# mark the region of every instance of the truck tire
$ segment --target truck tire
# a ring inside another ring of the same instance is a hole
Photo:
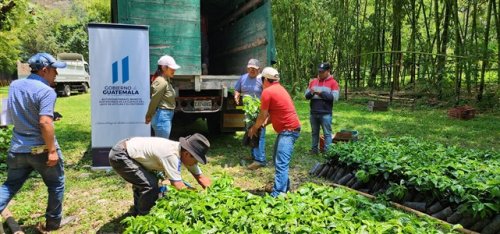
[[[62,91],[62,96],[69,97],[71,94],[71,89],[70,85],[66,84],[65,84]]]
[[[88,93],[88,91],[89,87],[87,83],[82,83],[82,92],[84,93]]]

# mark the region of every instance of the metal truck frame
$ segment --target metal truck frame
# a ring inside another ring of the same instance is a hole
[[[201,118],[206,120],[209,132],[213,133],[224,132],[233,132],[243,130],[245,126],[243,110],[235,104],[233,96],[233,88],[242,73],[246,73],[246,64],[250,58],[259,59],[262,67],[271,65],[275,58],[275,49],[271,18],[271,0],[169,0],[155,1],[133,0],[112,0],[112,21],[115,23],[145,25],[149,25],[150,53],[150,70],[152,74],[157,68],[157,60],[164,54],[172,55],[181,67],[177,72],[173,80],[178,95],[176,99],[177,105],[174,119],[179,119],[185,121],[191,121]]]

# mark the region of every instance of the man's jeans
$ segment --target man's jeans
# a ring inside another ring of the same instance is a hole
[[[252,148],[251,151],[253,157],[255,161],[265,166],[267,164],[266,160],[265,151],[265,134],[266,130],[265,128],[261,128],[261,133],[259,137],[259,147]]]
[[[315,152],[318,152],[319,137],[320,125],[322,128],[323,132],[325,141],[325,145],[323,150],[326,151],[332,142],[332,131],[331,127],[332,121],[332,114],[310,114],[311,133],[312,137],[312,143],[311,150]]]
[[[264,166],[267,165],[267,162],[265,154],[265,136],[266,128],[264,127],[265,128],[261,128],[261,133],[259,137],[259,147],[252,148],[251,150],[251,154],[253,158],[253,160],[259,163]],[[246,129],[248,129],[253,126],[248,123],[246,123]],[[247,115],[245,115],[245,118],[247,119],[251,118]]]
[[[15,153],[9,152],[6,160],[8,168],[7,173],[7,179],[0,188],[0,211],[3,211],[7,206],[12,197],[17,193],[24,183],[29,177],[30,173],[34,170],[39,173],[48,189],[48,202],[45,215],[47,223],[59,223],[62,217],[62,205],[65,187],[64,165],[62,152],[58,148],[57,153],[59,157],[58,163],[52,167],[47,167],[48,154],[45,153],[37,155],[33,155],[30,153]]]
[[[273,157],[275,164],[275,178],[273,190],[270,195],[273,197],[277,197],[281,193],[286,193],[290,188],[290,181],[288,176],[289,166],[293,152],[294,148],[294,144],[299,136],[299,132],[295,131],[284,131],[278,134],[274,147],[274,152]]]
[[[155,136],[164,138],[168,139],[170,135],[172,126],[172,121],[174,116],[174,112],[173,110],[161,109],[158,108],[152,119],[151,124],[155,133]]]
[[[150,209],[154,206],[156,201],[159,197],[159,191],[158,180],[156,176],[130,157],[127,152],[124,145],[124,139],[115,145],[111,150],[109,154],[109,158],[110,164],[117,173],[128,182],[132,184],[134,203],[134,210],[135,214],[142,215],[149,213]]]

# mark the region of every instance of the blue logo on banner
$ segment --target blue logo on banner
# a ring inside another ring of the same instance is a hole
[[[102,92],[104,96],[105,95],[110,95],[114,96],[119,95],[139,95],[139,90],[135,86],[129,85],[125,85],[129,80],[129,55],[121,59],[121,65],[122,73],[121,82],[119,82],[118,65],[119,60],[112,63],[112,85],[105,86]]]
[[[127,56],[123,58],[121,62],[122,64],[122,82],[123,84],[127,82],[129,79],[129,57]],[[115,61],[112,65],[112,79],[114,85],[117,81],[118,83],[118,61]]]

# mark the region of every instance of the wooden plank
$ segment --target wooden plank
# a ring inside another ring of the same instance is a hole
[[[257,7],[257,5],[261,4],[263,0],[251,0],[248,2],[240,7],[234,12],[229,16],[225,18],[222,22],[217,25],[217,28],[222,28],[233,21],[234,21],[243,15],[248,12],[253,8]]]
[[[222,29],[221,33],[212,34],[211,40],[220,42],[219,46],[215,48],[211,48],[210,52],[212,57],[216,58],[214,62],[211,66],[216,68],[224,68],[219,70],[219,74],[238,74],[245,73],[246,69],[246,64],[250,58],[256,58],[260,60],[262,67],[270,65],[270,61],[268,57],[268,51],[273,46],[269,42],[272,35],[269,34],[269,27],[271,27],[270,17],[270,4],[267,2],[238,20],[229,26]],[[255,43],[257,42],[265,42],[263,43]],[[231,54],[227,54],[230,50]]]

